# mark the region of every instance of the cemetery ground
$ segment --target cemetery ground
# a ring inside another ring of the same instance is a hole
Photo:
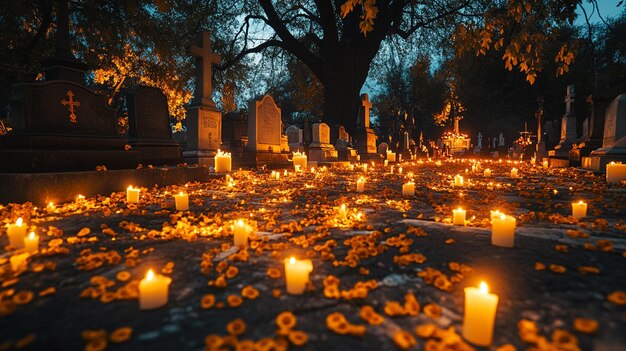
[[[229,191],[223,179],[142,190],[140,204],[127,204],[125,191],[43,208],[29,204],[0,206],[0,217],[5,225],[22,216],[40,237],[40,248],[17,273],[10,268],[9,259],[14,253],[3,234],[0,241],[4,248],[0,261],[0,349],[20,348],[77,350],[206,349],[268,350],[272,349],[343,350],[464,350],[475,349],[512,350],[623,350],[626,344],[626,215],[626,186],[606,184],[602,176],[569,168],[547,169],[528,164],[484,161],[482,167],[492,169],[492,176],[469,172],[470,162],[458,160],[440,163],[420,161],[387,167],[370,165],[365,173],[361,167],[318,169],[314,172],[280,174],[280,180],[271,179],[267,170],[233,172],[234,185]],[[486,349],[470,345],[461,338],[465,287],[478,285],[483,280],[499,298],[492,346]],[[149,269],[172,278],[167,305],[153,310],[139,310],[137,285]],[[292,256],[312,259],[311,283],[303,295],[286,294],[283,259]],[[497,209],[518,218],[514,249],[491,246],[490,211]],[[253,228],[247,249],[233,247],[232,221],[245,218]],[[190,196],[190,211],[176,211],[172,195],[184,189]],[[580,220],[571,217],[571,202],[583,199],[589,204],[588,216]],[[451,225],[452,209],[460,206],[467,210],[467,226]],[[401,185],[413,178],[417,189],[414,196],[402,196]],[[359,177],[366,178],[365,191],[357,194],[354,186]],[[465,176],[465,186],[452,187],[454,174]],[[519,168],[519,178],[510,178],[511,167]],[[345,218],[339,213],[342,203],[348,208]]]

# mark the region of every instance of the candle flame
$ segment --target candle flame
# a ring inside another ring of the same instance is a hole
[[[458,207],[457,211],[462,211],[463,210],[462,207]]]
[[[243,226],[244,224],[242,219],[239,219],[238,222],[238,226]]]
[[[53,202],[49,202],[48,206],[49,208],[53,208],[54,207],[54,203]]]
[[[501,220],[505,220],[506,219],[506,215],[505,214],[501,214],[500,217]]]
[[[131,185],[129,185],[127,189],[128,190],[133,190],[133,186]]]
[[[296,259],[294,257],[290,257],[289,262],[290,264],[294,264],[296,263]]]
[[[17,219],[16,224],[17,226],[21,227],[23,223],[23,219],[21,217]]]
[[[579,203],[579,205],[583,205],[584,204],[582,200],[580,200]]]
[[[341,205],[341,210],[344,211],[345,211],[346,207],[346,205],[344,204]]]
[[[34,232],[30,232],[29,236],[29,240],[30,238],[31,240],[35,238],[35,234]]]
[[[146,278],[145,279],[149,281],[154,279],[154,273],[152,269],[151,270],[150,268],[146,274]]]
[[[488,285],[483,281],[481,281],[479,288],[480,292],[483,294],[488,294],[489,292]]]
[[[179,191],[179,196],[182,196],[183,194],[182,190],[180,193]]]

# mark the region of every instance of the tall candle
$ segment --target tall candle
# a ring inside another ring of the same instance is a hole
[[[457,209],[453,209],[453,224],[455,225],[459,225],[464,226],[465,224],[466,214],[466,210],[464,210],[460,207]]]
[[[586,203],[581,200],[577,203],[572,203],[572,216],[578,219],[579,219],[583,218],[587,216],[587,203]]]
[[[188,196],[186,193],[180,192],[179,194],[175,195],[174,194],[175,199],[176,209],[179,211],[187,211],[189,208],[189,203]]]
[[[362,192],[364,191],[365,179],[364,177],[361,177],[357,180],[356,185],[356,191],[358,192]]]
[[[127,189],[127,203],[138,203],[139,201],[140,188],[134,188],[133,187],[131,184]]]
[[[402,185],[402,192],[403,196],[413,196],[415,193],[415,183],[412,181],[410,181]]]
[[[141,280],[139,284],[139,297],[140,309],[144,310],[149,309],[154,309],[165,305],[168,301],[169,286],[171,282],[171,278],[163,275],[156,274],[150,269],[147,273],[144,279]]]
[[[504,214],[500,214],[500,216],[493,216],[491,221],[492,227],[492,238],[491,236],[492,245],[496,246],[507,247],[514,247],[515,230],[516,226],[516,220],[513,216],[509,216]]]
[[[293,154],[293,162],[294,168],[297,172],[298,170],[299,169],[295,166],[299,166],[300,171],[301,170],[306,170],[307,168],[307,156],[305,153],[295,152]]]
[[[516,168],[512,168],[510,174],[512,178],[517,178],[518,176],[518,169]]]
[[[499,297],[497,295],[489,293],[487,284],[481,281],[480,288],[470,287],[465,288],[465,303],[462,335],[468,341],[479,346],[488,346],[492,343],[496,312]]]
[[[243,220],[239,219],[233,224],[234,244],[235,246],[240,247],[240,246],[247,247],[248,245],[248,230],[247,225]]]
[[[21,217],[17,219],[16,224],[8,224],[7,233],[9,241],[9,245],[13,248],[18,249],[24,247],[24,237],[26,236],[27,226],[25,226]]]
[[[304,293],[306,285],[309,280],[309,275],[312,271],[313,267],[310,259],[298,260],[293,257],[284,260],[286,285],[287,293],[294,295],[299,295]]]
[[[457,174],[454,178],[454,186],[457,187],[462,187],[464,183],[464,179],[463,176]]]
[[[396,162],[396,153],[393,152],[389,150],[387,150],[386,159],[390,162]]]
[[[39,238],[34,232],[30,232],[28,236],[24,238],[24,244],[25,250],[26,252],[31,254],[37,251],[38,251],[39,245]]]
[[[486,169],[485,169],[483,174],[485,178],[486,177],[491,177],[492,173],[490,169],[488,168]]]
[[[232,162],[231,153],[223,152],[222,151],[218,149],[217,153],[214,158],[215,172],[218,173],[230,172],[232,168]]]
[[[626,164],[616,163],[612,162],[606,165],[606,179],[607,183],[612,184],[618,184],[622,181],[626,180]]]

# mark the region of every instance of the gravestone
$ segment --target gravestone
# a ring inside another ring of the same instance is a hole
[[[386,160],[386,156],[388,149],[389,151],[389,146],[387,143],[383,142],[379,144],[377,150],[378,154],[382,155]]]
[[[356,162],[358,158],[358,154],[357,150],[352,147],[351,139],[345,128],[341,124],[337,128],[337,137],[335,141],[335,149],[337,150],[339,162],[340,161]]]
[[[173,140],[169,119],[169,111],[166,97],[160,89],[146,86],[139,86],[129,91],[126,95],[126,102],[128,111],[129,123],[129,143],[140,155],[140,162],[146,165],[150,164],[155,165],[178,165],[181,161],[181,152],[179,144]]]
[[[193,102],[187,109],[186,126],[187,126],[186,149],[182,154],[188,163],[204,166],[213,166],[216,151],[221,148],[222,132],[222,114],[216,107],[211,97],[212,93],[212,65],[221,63],[221,57],[211,52],[210,34],[207,30],[197,34],[196,45],[190,46],[190,54],[196,58],[196,76]]]
[[[358,124],[356,134],[356,148],[362,160],[376,159],[380,159],[376,151],[376,143],[377,137],[370,126],[370,109],[372,104],[369,100],[368,94],[361,94],[361,106],[359,112]]]
[[[319,163],[330,162],[334,162],[338,161],[338,155],[337,151],[331,143],[330,145],[330,127],[324,123],[317,123],[312,125],[312,142],[309,146],[308,156],[310,161],[315,161]]]
[[[290,125],[286,130],[286,134],[288,139],[288,143],[290,151],[295,152],[304,152],[303,139],[303,130],[294,125]]]
[[[247,133],[247,114],[240,112],[230,112],[225,115],[222,120],[222,146],[231,153],[233,160],[234,165],[236,160],[242,157],[246,148],[248,140]]]
[[[552,167],[566,167],[570,165],[569,156],[570,149],[576,140],[577,135],[576,130],[576,116],[574,111],[575,93],[573,84],[567,87],[567,94],[565,98],[566,107],[566,111],[561,120],[561,128],[559,144],[554,147],[554,149],[548,152],[549,166]]]
[[[265,95],[259,100],[253,100],[249,101],[248,112],[248,142],[247,151],[249,151],[249,163],[256,165],[265,164],[269,166],[287,165],[289,153],[281,150],[282,127],[281,116],[281,110],[275,103],[271,96]]]
[[[126,149],[126,140],[117,132],[117,111],[109,107],[106,97],[92,91],[84,86],[84,75],[88,67],[74,57],[69,48],[69,17],[66,1],[58,1],[57,18],[57,30],[54,56],[42,62],[46,78],[45,82],[19,83],[13,86],[9,103],[13,129],[0,137],[0,172],[25,173],[68,171],[95,171],[97,166],[105,166],[109,169],[137,168],[139,152]]]
[[[619,162],[626,163],[626,94],[621,94],[613,100],[606,110],[602,147],[596,150],[592,151],[588,157],[583,158],[583,168],[599,171],[605,171],[607,163],[614,162]]]
[[[583,136],[580,141],[574,144],[570,153],[570,160],[573,165],[581,165],[582,159],[590,154],[594,150],[602,147],[603,141],[604,126],[606,110],[609,103],[611,102],[612,98],[608,93],[599,92],[587,97],[587,102],[590,109],[589,115],[585,120],[583,126]]]

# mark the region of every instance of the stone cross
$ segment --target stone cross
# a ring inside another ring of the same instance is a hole
[[[68,109],[70,113],[69,118],[70,116],[70,122],[75,123],[77,122],[77,117],[75,113],[75,107],[80,107],[80,103],[78,100],[74,100],[75,95],[70,89],[67,93],[68,100],[62,100],[60,101],[63,106],[68,106]]]
[[[568,115],[572,115],[573,113],[573,107],[575,99],[575,94],[574,85],[568,85],[567,88],[567,94],[565,99],[566,107],[566,114]]]
[[[362,94],[361,97],[361,102],[363,109],[362,119],[363,127],[365,128],[369,128],[370,126],[370,120],[369,111],[372,106],[372,104],[369,100],[369,98],[368,94]]]
[[[192,45],[190,48],[190,54],[194,57],[196,57],[196,83],[194,95],[194,105],[204,105],[213,106],[215,105],[212,99],[212,65],[221,63],[221,57],[211,51],[210,34],[208,31],[203,31],[198,33],[196,40],[196,45]]]
[[[460,134],[459,129],[459,120],[462,118],[459,116],[455,116],[454,119],[454,132],[457,136],[458,135]]]

